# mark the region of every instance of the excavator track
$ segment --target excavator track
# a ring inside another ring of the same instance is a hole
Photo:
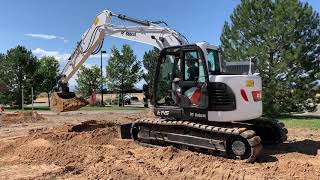
[[[249,129],[245,126],[232,127],[211,125],[192,122],[193,121],[183,121],[171,120],[156,118],[147,118],[145,119],[137,120],[131,124],[130,133],[133,140],[140,144],[150,146],[166,146],[171,145],[180,148],[185,148],[193,150],[221,155],[234,159],[241,159],[247,162],[254,162],[261,152],[262,148],[262,142],[260,138],[253,130]]]
[[[286,129],[284,124],[278,120],[272,119],[263,118],[259,118],[259,119],[252,121],[251,121],[250,125],[252,130],[254,130],[258,136],[260,136],[261,139],[263,144],[265,145],[269,145],[280,144],[287,140],[287,136],[288,130]]]

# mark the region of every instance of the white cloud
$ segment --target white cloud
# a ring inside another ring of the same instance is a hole
[[[42,34],[37,34],[29,33],[24,35],[35,38],[50,40],[57,39],[61,40],[66,43],[69,41],[63,37],[54,35]]]
[[[147,84],[145,80],[143,79],[141,80],[134,85],[135,87],[139,89],[143,89],[143,85],[146,84]]]
[[[57,36],[53,35],[41,34],[35,34],[29,33],[31,34],[24,34],[27,36],[34,37],[35,38],[46,39],[50,40],[55,39],[57,39]]]
[[[71,54],[69,53],[64,53],[57,51],[53,51],[45,50],[41,48],[37,48],[33,50],[32,49],[32,53],[38,57],[40,58],[46,56],[51,56],[55,57],[55,59],[59,61],[61,70],[62,70]],[[100,61],[101,55],[99,54],[95,54],[97,55],[91,55],[88,59],[83,65],[84,65],[87,67],[91,67],[96,64],[100,67]],[[74,90],[76,83],[77,75],[78,77],[77,72],[69,81],[69,85],[72,90]],[[104,76],[106,75],[105,68],[105,60],[109,58],[111,56],[108,54],[103,54],[103,62],[104,60],[103,68],[103,72]],[[98,59],[99,61],[96,60]]]
[[[68,83],[70,90],[71,91],[75,91],[75,88],[77,84],[76,81],[76,77],[74,77],[78,75],[76,75],[70,79]]]
[[[144,74],[148,73],[149,71],[144,67],[142,67],[142,70]]]
[[[95,64],[88,63],[84,63],[83,66],[85,66],[87,68],[92,68]]]
[[[33,50],[32,49],[32,53],[36,55],[38,57],[51,56],[55,57],[59,62],[63,64],[66,63],[67,59],[69,58],[71,54],[69,53],[62,53],[58,51],[51,51],[45,50],[41,48],[37,48]],[[92,55],[87,59],[100,59],[101,57],[101,55],[99,54],[94,54],[96,55]],[[102,59],[103,57],[103,62],[111,56],[108,54],[103,54]]]
[[[92,59],[90,58],[95,59],[99,58],[100,59],[101,58],[101,54],[99,52],[98,54],[92,55],[88,58]],[[105,61],[106,57],[108,60],[110,57],[110,56],[107,52],[106,54],[102,54],[102,57]]]
[[[35,48],[37,49],[32,50],[32,53],[36,55],[38,57],[51,56],[55,57],[60,63],[61,64],[67,63],[66,62],[68,58],[69,58],[71,54],[67,53],[62,53],[58,51],[49,51],[39,48]]]

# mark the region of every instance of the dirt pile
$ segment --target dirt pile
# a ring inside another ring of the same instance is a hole
[[[5,124],[12,124],[27,123],[40,121],[45,119],[44,117],[35,111],[33,112],[21,112],[9,113],[5,113],[0,116],[0,123]]]
[[[289,129],[289,140],[282,145],[270,147],[266,146],[264,152],[259,160],[253,164],[249,164],[242,161],[231,160],[195,152],[180,150],[172,147],[148,148],[139,145],[130,140],[122,140],[117,137],[117,125],[122,122],[126,122],[130,119],[135,119],[138,115],[126,114],[118,114],[118,111],[108,112],[108,116],[104,116],[106,112],[100,114],[93,112],[89,114],[69,114],[70,118],[88,119],[77,124],[61,124],[56,127],[50,127],[35,131],[31,131],[27,136],[10,139],[0,139],[0,177],[4,178],[47,179],[169,179],[291,179],[320,179],[320,133],[316,131]]]
[[[106,123],[102,124],[94,121],[88,121],[78,125],[73,125],[67,124],[56,128],[46,129],[42,131],[31,131],[29,136],[21,138],[9,143],[0,143],[0,164],[13,165],[18,161],[29,164],[35,165],[39,164],[49,166],[55,166],[55,171],[48,173],[42,173],[40,177],[54,177],[62,174],[68,176],[77,174],[88,166],[97,162],[104,158],[101,155],[107,152],[108,149],[113,147],[113,145],[109,145],[117,136],[116,128],[114,123]],[[1,168],[0,171],[0,177],[6,177],[6,173],[1,175]],[[2,158],[9,160],[4,163]]]
[[[55,93],[54,93],[51,98],[51,107],[50,107],[52,111],[59,112],[75,111],[89,104],[88,101],[83,98],[77,97],[69,98],[63,99],[65,98],[61,98]]]

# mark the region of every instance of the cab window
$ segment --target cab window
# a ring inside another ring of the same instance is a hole
[[[205,73],[202,60],[200,58],[199,63],[199,75],[198,82],[206,82]]]
[[[199,76],[199,65],[198,52],[196,51],[185,51],[184,53],[185,65],[184,80],[187,81],[196,81],[196,80]]]
[[[205,73],[202,60],[201,59],[199,56],[199,55],[198,51],[194,50],[195,51],[185,51],[184,54],[185,61],[184,78],[185,81],[190,81],[205,82]]]
[[[163,57],[160,67],[160,71],[158,84],[157,93],[157,97],[156,102],[159,103],[163,104],[167,98],[166,97],[168,96],[168,92],[171,88],[171,81],[174,64],[175,55],[167,55]]]
[[[208,55],[207,53],[208,65],[209,72],[214,73],[220,72],[220,66],[219,59],[219,55],[217,50],[207,49]]]

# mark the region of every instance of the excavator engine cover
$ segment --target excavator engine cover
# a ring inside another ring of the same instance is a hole
[[[75,93],[74,92],[62,93],[54,92],[52,96],[51,97],[51,110],[57,112],[61,112],[74,111],[79,109],[84,106],[85,106],[89,103],[83,98],[76,97]]]

